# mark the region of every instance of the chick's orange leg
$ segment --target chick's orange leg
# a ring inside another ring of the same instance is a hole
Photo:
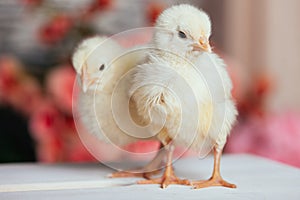
[[[153,160],[149,162],[146,166],[140,169],[127,171],[120,171],[113,173],[108,177],[113,178],[117,178],[136,177],[142,177],[148,179],[153,175],[159,174],[161,171],[161,166],[164,161],[164,158],[166,154],[166,150],[164,149],[160,149],[157,154],[153,159]]]
[[[159,168],[158,170],[146,172],[142,172],[134,171],[135,170],[129,171],[121,171],[115,172],[109,175],[110,178],[118,178],[135,177],[141,177],[146,179],[150,179],[151,177],[152,176],[160,173],[161,170]],[[140,171],[140,170],[142,171],[145,169],[137,169]]]
[[[174,172],[172,165],[172,159],[173,147],[171,147],[168,152],[166,167],[162,177],[153,179],[145,180],[138,181],[138,184],[160,184],[161,188],[166,188],[168,185],[173,184],[186,185],[190,185],[190,183],[188,180],[184,180],[177,177]]]
[[[215,147],[214,150],[214,167],[212,176],[209,180],[201,181],[194,181],[192,182],[192,186],[196,189],[208,187],[215,186],[221,186],[231,188],[236,188],[236,185],[228,182],[223,179],[220,174],[220,161],[222,153],[222,150],[217,150]]]

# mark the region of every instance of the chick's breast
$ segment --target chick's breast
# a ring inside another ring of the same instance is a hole
[[[159,60],[157,59],[152,62],[137,67],[133,79],[133,86],[131,92],[134,101],[136,102],[138,114],[148,123],[161,128],[157,135],[158,139],[163,140],[167,137],[165,134],[172,139],[176,145],[187,146],[195,150],[199,151],[203,148],[210,148],[216,143],[225,144],[227,135],[228,135],[232,124],[235,119],[236,112],[235,107],[232,101],[229,97],[225,97],[215,102],[210,91],[216,89],[208,86],[205,79],[192,64],[185,61],[181,61]],[[226,90],[231,90],[229,86]]]

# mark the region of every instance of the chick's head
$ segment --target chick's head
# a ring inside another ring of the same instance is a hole
[[[186,4],[182,4],[171,7],[165,10],[158,18],[155,25],[156,29],[153,40],[154,44],[157,48],[165,49],[176,53],[182,56],[189,54],[205,52],[211,52],[211,47],[209,43],[209,39],[211,34],[211,22],[209,17],[204,11],[200,10],[193,6]]]
[[[73,55],[72,60],[73,65],[78,75],[80,75],[80,79],[82,86],[83,90],[85,91],[89,89],[93,89],[97,86],[98,89],[101,89],[98,83],[100,83],[102,79],[108,79],[110,74],[111,73],[106,73],[110,68],[110,64],[120,53],[121,55],[122,50],[121,46],[111,39],[104,37],[96,36],[83,40],[76,49]]]

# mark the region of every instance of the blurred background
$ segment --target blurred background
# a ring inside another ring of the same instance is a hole
[[[43,162],[78,162],[95,160],[81,143],[76,131],[72,113],[72,93],[75,76],[70,60],[74,47],[84,38],[97,34],[109,36],[132,28],[151,26],[160,12],[174,3],[174,1],[143,0],[0,0],[0,162],[38,161]],[[298,9],[300,5],[299,0],[222,0],[197,0],[183,1],[177,0],[175,3],[189,3],[203,9],[211,16],[213,24],[213,34],[211,40],[215,50],[226,62],[234,85],[233,94],[239,110],[238,122],[232,132],[225,150],[226,153],[250,153],[270,158],[293,166],[300,167],[300,85],[300,13]],[[157,148],[157,143],[149,142],[139,142],[125,147],[132,152],[142,152],[146,149]],[[107,152],[103,146],[103,157],[107,158]],[[116,158],[119,155],[109,155]]]

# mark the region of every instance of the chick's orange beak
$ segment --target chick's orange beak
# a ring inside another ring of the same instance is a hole
[[[200,51],[211,52],[211,47],[209,43],[209,40],[205,37],[201,37],[199,40],[199,42],[193,45],[193,50],[196,51]]]
[[[211,47],[209,43],[209,40],[205,37],[201,37],[199,40],[200,48],[205,51],[207,52],[211,52]]]

